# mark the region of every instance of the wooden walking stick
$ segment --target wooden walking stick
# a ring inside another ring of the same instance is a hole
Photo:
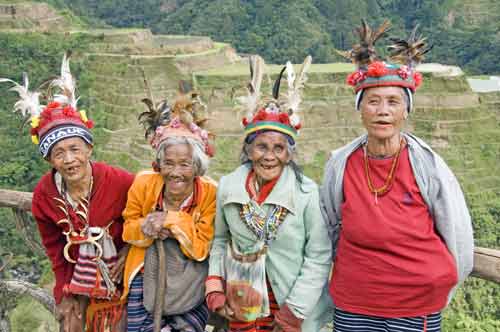
[[[156,250],[158,251],[158,269],[157,290],[155,298],[153,318],[154,328],[154,332],[161,332],[161,323],[164,303],[164,299],[166,288],[166,261],[163,240],[158,238],[155,241]]]

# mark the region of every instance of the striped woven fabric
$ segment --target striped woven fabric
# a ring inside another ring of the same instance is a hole
[[[334,332],[441,332],[441,314],[440,312],[421,317],[397,318],[384,318],[364,315],[351,313],[336,308],[334,318]]]
[[[71,281],[69,287],[69,292],[73,294],[79,294],[88,296],[94,298],[99,298],[108,299],[112,297],[112,295],[117,296],[117,294],[111,294],[104,280],[95,260],[95,255],[86,255],[81,250],[76,263]],[[101,259],[110,271],[117,262],[117,256],[113,256],[109,258],[102,257]]]
[[[145,308],[143,304],[143,273],[138,273],[131,283],[128,299],[127,310],[127,332],[152,332],[154,327],[153,322],[153,316]],[[165,316],[162,322],[162,332],[204,332],[209,313],[206,303],[202,303],[201,305],[181,315]]]

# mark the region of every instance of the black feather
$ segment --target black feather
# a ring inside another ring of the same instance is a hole
[[[179,92],[181,92],[183,94],[187,94],[193,90],[193,87],[191,83],[187,81],[183,80],[180,80],[179,83]]]
[[[408,65],[411,69],[419,63],[423,61],[424,55],[428,53],[434,46],[428,46],[426,42],[426,38],[421,35],[417,35],[418,24],[416,25],[409,35],[407,39],[394,38],[390,38],[392,45],[388,46],[388,50],[390,54],[390,57],[393,61]]]
[[[152,100],[148,98],[141,99],[141,101],[148,106],[148,110],[141,113],[138,117],[139,123],[143,125],[145,129],[145,139],[151,134],[155,132],[158,127],[168,124],[170,120],[170,108],[166,99],[162,101],[156,105],[153,104]]]
[[[250,78],[252,81],[254,72],[253,66],[253,62],[251,56],[249,59]]]
[[[283,74],[286,69],[286,65],[285,67],[283,67],[278,77],[273,86],[273,96],[276,101],[279,97],[279,93],[281,81]]]

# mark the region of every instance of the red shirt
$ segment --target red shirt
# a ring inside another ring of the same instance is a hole
[[[330,289],[335,304],[341,309],[355,313],[389,318],[419,316],[439,311],[445,307],[450,289],[457,283],[457,273],[454,260],[434,228],[433,220],[421,195],[412,171],[407,147],[402,150],[391,191],[382,196],[378,196],[376,205],[374,194],[369,191],[364,168],[364,153],[362,147],[351,155],[347,162],[343,185],[345,201],[342,206],[342,225]],[[381,188],[391,168],[393,158],[381,159],[369,158],[371,180],[375,188]]]
[[[64,218],[64,214],[57,206],[57,202],[54,197],[62,199],[54,181],[54,170],[44,175],[35,188],[32,201],[32,213],[36,220],[46,253],[51,262],[56,281],[54,288],[54,296],[57,304],[61,302],[63,294],[63,287],[70,282],[73,273],[74,265],[65,260],[63,254],[63,249],[66,243],[66,238],[61,232],[68,229],[66,225],[57,225],[58,221]],[[134,179],[133,175],[121,169],[112,167],[104,163],[92,162],[93,185],[89,205],[89,226],[96,226],[105,227],[112,221],[109,231],[118,250],[123,246],[122,233],[123,223],[122,212],[125,207],[128,190]],[[70,251],[70,256],[76,260],[78,256],[78,245],[72,245]],[[70,208],[69,212],[72,217],[75,212]],[[77,221],[80,219],[75,216],[72,220]]]

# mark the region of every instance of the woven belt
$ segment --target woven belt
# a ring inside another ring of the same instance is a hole
[[[229,242],[229,243],[231,250],[231,254],[233,258],[239,262],[244,263],[252,263],[256,261],[263,255],[267,253],[267,248],[269,248],[265,245],[258,251],[254,253],[250,254],[245,254],[247,255],[236,253],[234,250],[231,242]]]

